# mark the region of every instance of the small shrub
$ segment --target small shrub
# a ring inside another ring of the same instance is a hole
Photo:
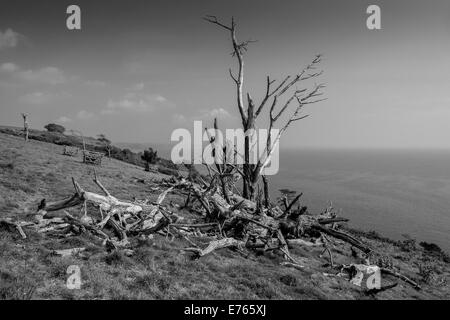
[[[162,173],[163,174],[169,175],[177,177],[179,176],[179,172],[176,170],[164,167],[158,167],[158,172]]]
[[[4,169],[13,170],[14,168],[14,163],[12,162],[8,163],[0,163],[0,169]]]
[[[117,250],[115,250],[105,256],[104,259],[105,263],[108,263],[106,264],[116,266],[123,265],[128,265],[132,264],[132,261],[121,252]]]
[[[284,284],[288,286],[290,286],[295,287],[297,284],[297,279],[293,276],[288,274],[286,275],[281,276],[279,280]]]
[[[404,238],[405,236],[405,240],[399,242],[399,246],[401,250],[407,252],[411,252],[415,250],[416,248],[416,240],[412,238],[408,235],[403,235]]]
[[[438,254],[442,253],[442,250],[437,244],[425,242],[420,242],[420,246],[422,246],[426,252],[427,250],[429,253],[433,253]]]
[[[0,300],[30,300],[32,297],[37,287],[28,282],[22,278],[17,277],[7,272],[0,271]]]
[[[419,274],[423,282],[430,285],[436,286],[440,286],[444,285],[448,282],[447,281],[445,276],[439,276],[439,272],[435,264],[431,263],[422,263],[424,264],[419,264]]]
[[[150,164],[155,164],[158,159],[157,152],[158,151],[154,151],[152,148],[148,148],[150,149],[144,151],[143,155],[141,155],[141,159],[146,162],[145,170],[148,171],[150,171]]]
[[[65,132],[65,128],[63,126],[56,124],[52,123],[47,125],[44,127],[48,132],[55,132],[63,134]]]
[[[111,144],[111,140],[109,140],[104,134],[100,134],[97,136],[97,140],[107,145]]]

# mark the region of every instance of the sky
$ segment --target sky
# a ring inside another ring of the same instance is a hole
[[[222,129],[239,127],[234,85],[227,70],[236,67],[227,32],[202,20],[203,15],[212,14],[227,23],[233,15],[237,23],[239,40],[258,40],[250,44],[245,55],[245,92],[250,92],[256,103],[262,99],[267,75],[279,80],[288,75],[294,75],[312,60],[315,54],[323,54],[321,82],[325,83],[326,101],[304,108],[308,118],[291,126],[281,142],[281,148],[450,148],[450,2],[445,0],[426,1],[362,1],[242,0],[174,1],[128,0],[88,1],[42,0],[38,1],[2,0],[0,6],[0,125],[22,125],[21,112],[28,113],[30,126],[39,130],[52,121],[92,136],[102,133],[116,142],[153,143],[169,143],[171,134],[175,128],[193,129],[193,120],[202,120],[206,126],[217,116]],[[68,30],[66,26],[66,7],[75,3],[81,7],[81,30]],[[381,7],[381,30],[370,30],[366,27],[367,7],[373,3]],[[260,118],[259,127],[265,127],[267,113]]]

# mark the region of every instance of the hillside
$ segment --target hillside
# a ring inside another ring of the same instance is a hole
[[[112,158],[142,167],[146,166],[146,162],[142,159],[143,151],[150,148],[150,146],[141,145],[141,148],[131,149],[127,144],[115,144],[111,142],[107,143],[96,138],[86,136],[82,138],[80,135],[72,135],[67,132],[63,133],[46,131],[33,129],[29,129],[29,139],[64,146],[71,146],[81,148],[79,149],[86,148],[86,150],[97,152],[108,155]],[[160,171],[165,174],[174,174],[173,170],[186,170],[183,166],[178,166],[172,163],[172,161],[165,159],[166,156],[159,154],[154,164],[149,166],[155,171]],[[23,128],[8,126],[0,126],[0,133],[19,137],[23,137]]]
[[[450,287],[447,280],[450,273],[449,264],[441,257],[420,247],[412,247],[371,234],[353,231],[363,241],[391,256],[394,264],[404,274],[420,283],[422,290],[418,291],[407,284],[394,278],[386,279],[388,283],[399,282],[396,287],[371,296],[344,278],[332,276],[325,257],[319,257],[323,248],[295,246],[291,248],[291,253],[307,267],[301,270],[279,266],[282,259],[278,254],[269,252],[263,255],[250,254],[246,257],[228,249],[223,249],[194,261],[181,250],[191,245],[183,238],[168,239],[158,234],[146,239],[133,239],[133,254],[129,257],[122,251],[107,252],[100,241],[88,234],[64,238],[51,238],[43,234],[24,228],[28,239],[22,239],[19,234],[0,225],[0,299],[17,298],[50,299],[296,299],[450,299]],[[26,143],[21,138],[0,133],[0,219],[10,218],[27,221],[34,221],[39,202],[43,199],[58,200],[73,194],[72,176],[87,190],[98,192],[98,188],[93,181],[93,167],[84,165],[80,158],[62,156],[62,146],[33,140]],[[162,191],[160,180],[170,178],[160,173],[144,172],[143,168],[113,159],[104,159],[102,166],[95,169],[103,184],[113,195],[121,199],[131,201],[135,198],[154,201]],[[80,266],[82,285],[80,290],[70,290],[66,288],[67,268],[71,265]],[[349,245],[342,245],[333,250],[335,263],[342,264],[354,263]],[[54,250],[75,248],[87,247],[83,254],[64,257],[54,256]],[[185,200],[177,195],[169,194],[164,202],[175,212]],[[81,216],[79,210],[71,210],[71,214]],[[179,216],[192,214],[184,211],[178,211]]]

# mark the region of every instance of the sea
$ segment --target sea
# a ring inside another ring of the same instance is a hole
[[[446,252],[450,252],[450,151],[426,150],[292,150],[281,152],[279,173],[270,178],[271,194],[276,195],[279,189],[286,188],[303,193],[302,204],[308,206],[309,212],[320,213],[332,202],[333,207],[343,216],[350,219],[349,225],[364,230],[373,230],[385,236],[399,240],[409,236],[418,240],[436,243]]]

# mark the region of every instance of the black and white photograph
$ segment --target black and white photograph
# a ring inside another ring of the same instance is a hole
[[[306,300],[450,300],[450,2],[446,0],[283,0],[277,1],[261,0],[0,0],[0,300],[145,300],[149,317],[158,311],[180,318],[274,318],[284,302],[288,312],[300,312]]]

